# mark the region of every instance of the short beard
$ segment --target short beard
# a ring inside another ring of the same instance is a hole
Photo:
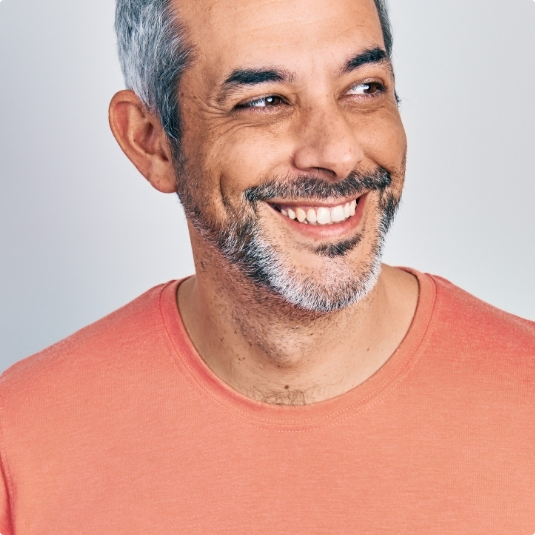
[[[391,177],[385,169],[379,168],[372,174],[352,173],[342,181],[334,183],[310,176],[272,180],[246,190],[237,210],[223,198],[228,213],[229,225],[224,225],[211,218],[201,206],[202,201],[196,192],[202,189],[192,179],[191,173],[186,173],[183,162],[178,163],[176,170],[179,197],[190,222],[199,233],[229,264],[233,266],[257,287],[262,287],[292,305],[304,311],[319,313],[328,313],[344,309],[362,300],[375,286],[381,271],[381,259],[385,237],[392,223],[400,200],[390,191]],[[379,225],[374,230],[371,254],[360,262],[356,269],[348,267],[343,258],[360,244],[367,229],[348,240],[319,246],[313,249],[314,254],[331,259],[330,263],[312,277],[298,272],[277,245],[270,242],[260,226],[257,207],[259,202],[265,202],[271,199],[304,200],[356,197],[367,191],[376,191],[380,192],[379,209],[381,213]]]

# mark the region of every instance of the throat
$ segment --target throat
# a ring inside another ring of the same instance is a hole
[[[379,283],[363,301],[352,307],[326,314],[288,315],[268,299],[257,299],[250,293],[238,291],[235,284],[225,284],[224,275],[212,284],[206,280],[201,291],[199,285],[192,279],[183,284],[179,292],[179,308],[187,331],[200,356],[215,375],[229,386],[243,395],[260,402],[276,405],[299,406],[320,402],[343,394],[367,380],[385,363],[406,334],[415,306],[411,305],[410,315],[402,313],[403,322],[400,326],[394,320],[399,314],[385,298],[383,283]],[[410,302],[402,295],[401,303]]]

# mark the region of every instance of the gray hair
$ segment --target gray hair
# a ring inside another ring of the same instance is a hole
[[[185,32],[172,5],[172,0],[117,0],[115,27],[118,43],[118,53],[126,87],[134,91],[148,109],[159,116],[163,128],[169,139],[178,146],[181,135],[181,125],[177,95],[178,85],[182,74],[190,62],[193,50],[187,42]],[[386,51],[391,57],[393,41],[386,0],[374,0],[379,14]]]

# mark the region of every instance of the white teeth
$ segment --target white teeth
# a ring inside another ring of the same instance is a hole
[[[296,214],[297,220],[302,223],[303,222],[306,220],[307,216],[306,212],[301,208],[296,208],[295,212]]]
[[[319,207],[317,211],[317,222],[321,225],[323,225],[331,223],[331,210],[325,207]]]
[[[300,207],[290,208],[280,208],[281,214],[292,219],[304,224],[319,225],[328,225],[342,222],[355,215],[356,211],[357,201],[354,200],[343,205],[339,205],[332,208],[322,207],[305,209]]]
[[[335,223],[341,222],[345,220],[345,217],[344,210],[343,206],[339,206],[332,208],[330,211],[330,217],[332,222]]]

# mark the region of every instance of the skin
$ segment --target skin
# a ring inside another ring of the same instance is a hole
[[[182,171],[206,217],[222,226],[229,223],[232,212],[238,210],[245,190],[268,179],[309,175],[328,181],[342,181],[352,170],[373,171],[380,166],[391,173],[391,192],[399,199],[404,181],[406,141],[395,98],[393,72],[389,62],[370,63],[344,73],[346,60],[366,50],[385,49],[379,20],[373,0],[178,0],[175,5],[195,51],[194,60],[183,76],[178,89],[183,125],[182,149],[185,162]],[[373,290],[360,302],[338,312],[320,313],[300,310],[266,289],[255,285],[223,258],[190,223],[189,227],[197,274],[179,286],[178,307],[188,332],[203,361],[226,383],[248,397],[273,404],[305,404],[319,402],[345,393],[373,375],[396,350],[410,327],[418,299],[418,283],[411,274],[385,265]],[[283,253],[286,262],[299,273],[313,278],[318,284],[334,270],[355,270],[373,254],[375,230],[379,223],[379,192],[369,192],[357,225],[300,228],[272,207],[278,202],[335,206],[340,200],[331,199],[310,202],[282,199],[258,203],[258,218],[264,232]],[[110,106],[110,126],[123,151],[156,189],[169,194],[177,189],[170,146],[157,117],[146,110],[133,92],[121,91],[114,97]],[[229,88],[224,83],[234,70],[275,68],[286,74],[284,80]],[[353,237],[357,231],[363,234],[360,244],[342,258],[333,259],[314,253],[316,246]]]

